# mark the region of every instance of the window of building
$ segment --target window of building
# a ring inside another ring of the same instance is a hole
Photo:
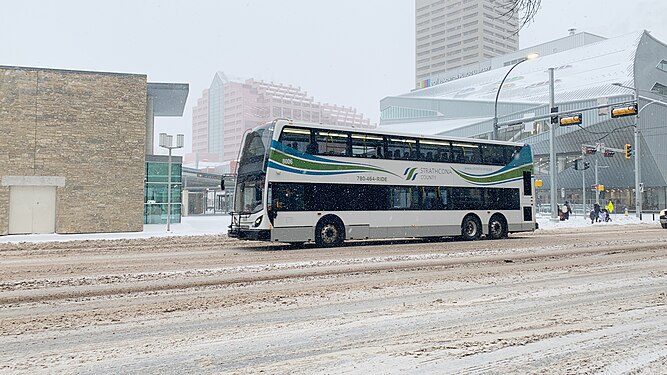
[[[651,89],[651,91],[653,91],[659,94],[667,96],[667,86],[663,85],[659,83],[655,83]]]
[[[667,72],[667,60],[661,60],[659,64],[658,63],[657,68],[663,71]]]

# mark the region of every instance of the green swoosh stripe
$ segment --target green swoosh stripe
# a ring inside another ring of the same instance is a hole
[[[282,162],[285,157],[293,160],[293,164],[289,165],[289,167],[305,170],[328,171],[345,171],[356,170],[373,171],[391,173],[382,169],[372,167],[346,164],[328,164],[309,161],[300,159],[273,149],[270,155],[271,160],[279,164],[286,165]]]
[[[498,175],[482,177],[473,177],[468,175],[453,168],[451,169],[462,178],[470,182],[475,183],[495,183],[504,181],[512,179],[523,176],[524,171],[532,171],[533,169],[532,165],[527,165],[522,167],[499,174]]]

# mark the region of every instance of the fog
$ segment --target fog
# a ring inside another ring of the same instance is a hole
[[[415,53],[414,28],[414,1],[359,0],[313,1],[308,0],[202,1],[191,2],[173,0],[93,2],[81,0],[41,1],[3,1],[0,26],[0,65],[6,65],[147,74],[149,82],[177,82],[191,84],[188,101],[182,118],[157,118],[155,132],[185,133],[186,147],[177,154],[191,151],[191,124],[192,106],[211,82],[216,71],[222,71],[235,80],[252,78],[300,86],[318,101],[355,107],[374,123],[379,123],[379,100],[385,96],[405,93],[414,87]],[[543,0],[537,18],[520,32],[520,44],[522,48],[566,36],[569,28],[609,37],[647,28],[661,41],[667,42],[667,26],[659,17],[667,12],[667,3],[659,0],[630,2],[615,0],[594,2]]]

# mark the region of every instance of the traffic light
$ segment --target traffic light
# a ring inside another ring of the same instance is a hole
[[[578,113],[580,114],[573,114],[569,116],[561,117],[559,122],[561,126],[563,126],[578,125],[582,123],[582,114]]]
[[[614,118],[629,116],[638,114],[638,107],[636,103],[632,105],[614,108],[612,108],[611,113],[611,117]]]
[[[589,162],[585,162],[581,159],[576,159],[575,162],[574,169],[577,170],[585,170],[591,167]]]
[[[551,124],[558,124],[559,122],[559,118],[556,114],[556,116],[551,116]],[[558,111],[558,107],[552,107],[551,109],[551,113],[557,113]]]
[[[631,158],[632,154],[632,145],[630,144],[625,144],[625,158],[627,159]]]
[[[615,155],[615,151],[607,149],[607,150],[604,151],[603,156],[606,157],[613,157]]]

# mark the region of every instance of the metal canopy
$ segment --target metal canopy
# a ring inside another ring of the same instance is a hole
[[[189,84],[177,83],[151,83],[147,83],[148,96],[153,99],[153,112],[154,116],[170,116],[179,117],[183,115],[187,98],[189,91]]]

